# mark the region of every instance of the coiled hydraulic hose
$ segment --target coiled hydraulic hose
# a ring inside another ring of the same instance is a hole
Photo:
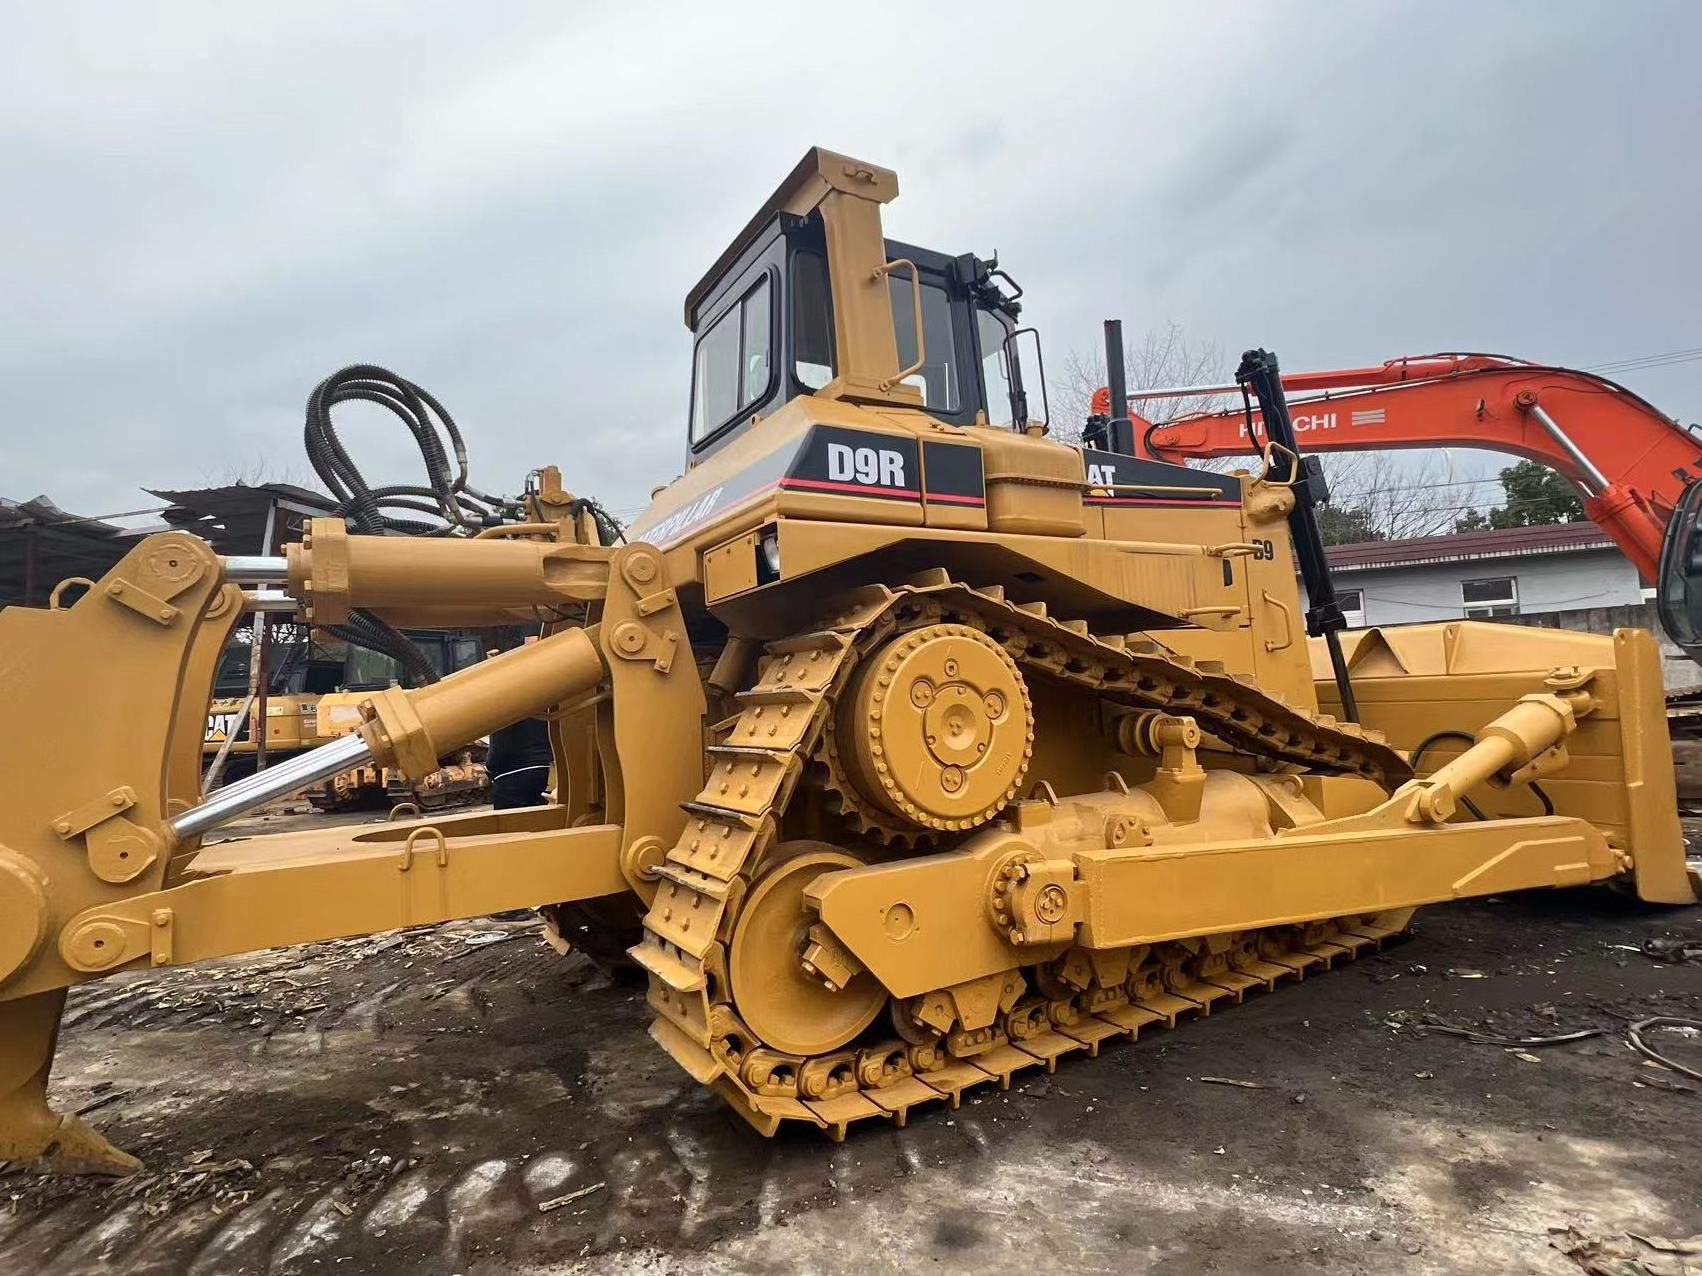
[[[305,447],[314,470],[338,503],[336,511],[357,534],[455,535],[500,522],[505,514],[514,512],[516,503],[482,493],[468,485],[468,457],[462,437],[453,417],[433,395],[403,377],[376,365],[357,364],[346,367],[323,380],[311,393],[306,404]],[[425,464],[426,485],[371,486],[346,450],[332,420],[333,406],[360,400],[386,408],[409,428]],[[439,674],[416,644],[373,612],[357,608],[344,625],[329,627],[329,632],[345,641],[376,651],[398,662],[404,684],[415,687],[437,681]],[[444,435],[455,458],[452,470]]]
[[[370,534],[397,531],[417,535],[441,535],[472,530],[501,521],[505,513],[516,513],[515,502],[481,492],[469,485],[467,451],[455,421],[439,401],[423,388],[380,366],[355,364],[336,372],[317,385],[306,402],[305,446],[310,462],[338,503],[337,511],[357,533]],[[409,428],[425,464],[427,485],[370,486],[344,446],[332,420],[332,407],[351,401],[367,401],[389,410]],[[453,470],[444,441],[445,435],[455,457]],[[391,513],[420,514],[438,522]]]
[[[306,403],[305,444],[310,463],[337,503],[335,511],[355,534],[447,536],[467,535],[524,515],[520,501],[483,492],[469,485],[468,454],[459,429],[451,414],[429,391],[378,365],[355,364],[334,373],[315,386]],[[331,417],[334,406],[360,400],[385,408],[408,427],[425,465],[426,485],[371,486],[346,450]],[[396,660],[406,685],[415,686],[438,681],[438,673],[415,643],[370,610],[355,609],[343,625],[328,628],[333,635]],[[598,501],[581,497],[574,504],[573,513],[590,512],[604,545],[625,542],[624,528]]]

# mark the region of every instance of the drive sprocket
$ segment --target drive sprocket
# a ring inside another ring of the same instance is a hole
[[[1032,756],[1035,723],[1028,689],[1012,657],[983,631],[965,624],[937,622],[893,638],[861,665],[838,707],[831,732],[833,748],[824,752],[831,784],[874,825],[941,832],[970,830],[988,821],[1016,797]]]

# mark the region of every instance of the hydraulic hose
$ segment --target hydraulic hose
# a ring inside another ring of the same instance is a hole
[[[305,447],[313,469],[337,501],[337,510],[353,532],[364,534],[451,535],[500,521],[507,503],[469,487],[467,449],[453,417],[430,392],[381,366],[358,364],[341,369],[318,384],[307,399],[305,423]],[[427,485],[371,486],[344,446],[332,419],[333,406],[353,401],[371,402],[388,410],[408,427],[424,462]],[[392,658],[400,667],[405,685],[420,686],[436,682],[439,675],[415,643],[372,612],[357,609],[344,625],[329,628],[335,636]],[[443,437],[455,455],[453,469]]]
[[[1469,747],[1477,742],[1477,736],[1466,731],[1445,729],[1433,733],[1422,740],[1410,751],[1409,759],[1414,772],[1418,772],[1423,755],[1433,746],[1445,740],[1452,739],[1462,741]],[[1544,816],[1551,816],[1557,813],[1553,801],[1544,788],[1534,779],[1527,782],[1527,786],[1542,804]],[[1480,822],[1488,818],[1482,809],[1470,798],[1462,795],[1461,802]]]
[[[468,481],[468,457],[462,436],[452,416],[435,397],[421,387],[382,367],[357,363],[332,374],[315,387],[306,404],[305,444],[310,463],[339,504],[337,511],[355,531],[366,534],[400,531],[410,534],[448,534],[498,521],[511,503],[472,488]],[[407,426],[419,450],[426,470],[426,486],[408,485],[371,486],[346,450],[332,419],[332,407],[351,401],[366,401],[387,409]],[[445,445],[445,435],[454,455],[453,469]],[[426,519],[398,515],[389,511],[426,515]]]
[[[522,516],[521,502],[483,492],[469,485],[468,453],[458,425],[443,404],[422,387],[381,366],[355,363],[334,373],[315,386],[306,403],[304,442],[311,465],[337,503],[335,512],[345,520],[351,533],[364,535],[465,536]],[[372,486],[348,452],[333,420],[333,408],[356,400],[385,408],[408,428],[423,461],[426,484]],[[438,672],[408,637],[371,611],[355,609],[345,624],[328,628],[336,637],[392,658],[400,667],[405,685],[418,687],[438,682]],[[589,512],[603,545],[624,543],[623,526],[596,500],[581,497],[573,505],[574,514]]]
[[[570,508],[575,515],[585,512],[590,513],[597,528],[601,544],[608,546],[627,543],[624,525],[617,519],[598,501],[593,498],[582,497],[576,499]]]

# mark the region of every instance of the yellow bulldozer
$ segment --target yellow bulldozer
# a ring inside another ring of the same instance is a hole
[[[72,606],[0,612],[0,1157],[50,1170],[126,1172],[137,1162],[46,1098],[66,989],[105,975],[523,907],[542,910],[555,943],[623,943],[646,976],[654,1042],[765,1135],[790,1122],[834,1135],[994,1084],[1326,969],[1401,934],[1420,905],[1527,888],[1607,883],[1648,901],[1694,902],[1676,811],[1654,640],[1637,630],[1605,637],[1462,622],[1342,635],[1317,549],[1312,486],[1292,439],[1273,358],[1250,351],[1240,376],[1270,424],[1259,472],[1225,476],[1135,458],[1119,421],[1093,449],[1056,442],[1029,408],[1016,286],[995,263],[888,241],[881,222],[898,180],[883,167],[812,149],[686,298],[694,349],[685,475],[660,490],[623,539],[545,468],[516,502],[483,502],[461,476],[422,491],[451,523],[443,536],[369,535],[382,494],[358,487],[282,558],[222,558],[186,532],[149,537]],[[361,700],[358,731],[205,795],[196,766],[215,667],[248,585],[282,589],[314,627],[542,625],[543,638],[415,690],[387,687]],[[219,826],[283,792],[370,761],[422,779],[447,753],[505,723],[545,716],[556,761],[553,800],[535,807],[213,842]],[[366,392],[414,404],[424,392],[366,369]]]

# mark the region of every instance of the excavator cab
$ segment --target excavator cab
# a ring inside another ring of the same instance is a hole
[[[743,433],[750,423],[804,393],[921,408],[938,420],[959,426],[1021,424],[1028,414],[1015,342],[1021,289],[992,261],[969,254],[953,256],[884,238],[882,260],[850,264],[850,252],[829,252],[829,237],[848,233],[860,204],[826,198],[788,206],[783,193],[798,184],[795,174],[752,220],[687,297],[685,318],[694,338],[689,415],[689,462],[695,466]],[[899,370],[869,383],[860,370],[871,364]],[[805,163],[830,167],[834,158],[813,152]],[[829,173],[834,180],[859,180],[859,174]],[[891,176],[883,171],[866,179],[877,184]]]
[[[1661,623],[1668,637],[1692,659],[1702,662],[1702,478],[1687,485],[1672,514],[1662,544],[1657,585]]]

